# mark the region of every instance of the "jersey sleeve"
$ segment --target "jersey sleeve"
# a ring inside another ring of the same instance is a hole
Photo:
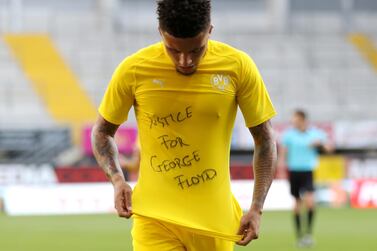
[[[277,114],[270,99],[269,95],[262,78],[255,64],[249,56],[244,53],[241,53],[241,64],[240,75],[238,83],[237,92],[237,101],[243,115],[245,123],[248,128],[256,126],[268,120]]]
[[[121,124],[127,120],[129,111],[134,102],[134,72],[132,68],[128,66],[127,58],[118,66],[114,73],[103,98],[98,110],[100,115],[109,122],[117,125]]]

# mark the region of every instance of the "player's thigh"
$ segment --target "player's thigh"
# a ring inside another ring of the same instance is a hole
[[[314,191],[314,183],[313,172],[311,171],[307,171],[309,172],[303,172],[301,180],[301,185],[302,189],[304,192],[313,193]]]
[[[181,241],[177,237],[173,231],[172,231],[163,224],[160,223],[156,220],[144,217],[136,216],[133,220],[133,225],[131,233],[133,240],[133,250],[136,251],[186,251]]]
[[[234,242],[221,239],[212,237],[205,236],[201,235],[193,234],[191,240],[185,242],[185,246],[187,251],[208,251],[233,251],[234,249]]]
[[[292,170],[289,174],[290,191],[291,195],[297,199],[301,198],[300,197],[300,183],[299,174],[296,172],[292,172]]]
[[[314,185],[313,172],[306,172],[303,174],[302,183],[302,189],[304,193],[304,200],[307,207],[313,207],[314,205]]]

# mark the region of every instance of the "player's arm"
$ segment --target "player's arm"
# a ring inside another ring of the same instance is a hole
[[[328,142],[326,142],[323,146],[324,151],[327,153],[331,153],[335,150],[334,147],[335,149],[334,145]]]
[[[252,204],[248,212],[241,218],[241,225],[239,230],[239,234],[243,235],[243,239],[236,244],[245,246],[252,240],[258,238],[260,222],[264,202],[273,179],[276,163],[277,156],[276,143],[270,121],[268,121],[249,129],[254,139],[255,145],[254,156],[253,160],[255,183],[254,187]]]
[[[334,150],[334,148],[333,143],[332,145],[329,141],[325,141],[325,142],[319,144],[318,149],[319,147],[319,150],[325,153],[329,153],[328,154],[333,152]]]
[[[121,168],[118,157],[118,150],[114,140],[114,136],[119,126],[106,121],[102,116],[99,116],[92,130],[92,139],[91,137],[93,152],[98,163],[114,186],[114,192],[115,208],[117,211],[119,216],[128,218],[132,216],[131,201],[132,189],[126,182],[123,174]]]
[[[318,151],[326,153],[332,153],[334,150],[334,145],[328,140],[326,136],[323,136],[321,139],[315,140],[312,142],[311,146],[317,149]]]

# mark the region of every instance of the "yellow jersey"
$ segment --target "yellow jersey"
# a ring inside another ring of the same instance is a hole
[[[162,42],[149,46],[126,58],[115,71],[99,108],[100,115],[109,122],[119,125],[126,121],[129,110],[133,106],[135,111],[141,148],[141,158],[139,178],[133,192],[132,205],[134,214],[153,218],[183,226],[196,232],[215,237],[236,241],[241,238],[237,233],[242,212],[231,191],[229,167],[231,136],[238,105],[242,111],[247,128],[256,126],[268,120],[276,114],[262,79],[254,63],[247,54],[220,42],[210,40],[205,54],[193,75],[186,76],[177,72]]]

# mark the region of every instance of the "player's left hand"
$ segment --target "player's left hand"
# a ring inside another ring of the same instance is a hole
[[[319,140],[313,140],[315,141],[311,142],[310,146],[314,148],[317,148],[322,147],[323,143]]]
[[[261,215],[261,210],[252,209],[250,211],[241,218],[240,227],[238,231],[238,235],[243,235],[243,237],[240,241],[236,242],[238,245],[245,246],[249,244],[253,239],[258,239],[260,225]]]

